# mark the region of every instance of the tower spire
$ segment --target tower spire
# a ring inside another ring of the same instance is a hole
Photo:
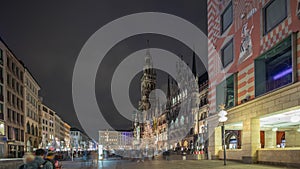
[[[167,98],[166,109],[169,109],[171,105],[171,98],[170,83],[170,78],[168,74],[168,78],[167,91]]]
[[[147,42],[147,48],[145,60],[145,67],[148,68],[152,68],[153,67],[152,58],[150,53],[150,49],[149,45],[150,43],[148,39]]]
[[[168,78],[167,91],[167,98],[170,99],[170,79],[168,74]]]
[[[192,67],[192,72],[195,77],[197,77],[197,71],[196,64],[195,53],[193,50],[193,54]]]

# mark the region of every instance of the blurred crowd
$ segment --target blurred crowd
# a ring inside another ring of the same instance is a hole
[[[24,164],[23,164],[18,168],[21,169],[60,169],[62,168],[62,164],[59,161],[60,154],[56,153],[57,152],[50,150],[38,149],[33,153],[25,153],[23,160]]]

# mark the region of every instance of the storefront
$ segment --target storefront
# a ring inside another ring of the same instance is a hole
[[[255,97],[234,107],[230,108],[229,102],[226,102],[228,115],[228,120],[225,124],[225,139],[227,151],[227,159],[243,161],[247,163],[260,162],[274,162],[290,164],[300,164],[300,84],[297,78],[298,74],[296,69],[299,65],[296,58],[296,42],[295,44],[296,34],[292,34],[276,45],[271,49],[255,59],[253,64],[254,68],[254,87]],[[212,131],[210,145],[211,158],[223,158],[221,129],[220,124]],[[216,114],[214,117],[210,117],[209,125],[213,126],[214,123],[218,123],[218,118]],[[229,80],[232,76],[225,79],[230,86]],[[217,87],[217,94],[222,89]],[[227,89],[227,96],[231,94]],[[227,97],[226,101],[231,101]]]
[[[295,155],[300,153],[300,87],[300,83],[296,83],[268,94],[228,110],[228,120],[225,126],[227,155],[227,159],[235,160],[239,160],[250,163],[255,162],[277,162],[294,164],[295,163],[299,163],[299,156],[294,158],[285,158],[289,154],[295,153]],[[221,134],[221,128],[217,127],[214,134],[215,144],[213,148],[216,150],[216,154],[221,160],[223,157]],[[273,153],[277,154],[275,157]]]
[[[22,158],[24,154],[24,145],[21,145],[17,143],[13,142],[8,142],[8,157],[13,158]]]
[[[7,141],[7,137],[5,136],[5,132],[4,127],[5,129],[5,123],[1,121],[0,122],[0,158],[3,158],[5,155],[5,142]]]

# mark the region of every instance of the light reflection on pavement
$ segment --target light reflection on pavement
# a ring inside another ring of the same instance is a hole
[[[237,162],[234,162],[228,161],[227,166],[224,166],[222,161],[220,160],[199,160],[201,161],[193,160],[185,160],[187,161],[179,160],[174,160],[170,161],[158,160],[141,162],[139,163],[131,161],[121,160],[106,160],[102,161],[99,161],[98,166],[98,168],[96,165],[92,166],[92,163],[74,162],[69,161],[67,162],[63,162],[63,168],[66,169],[169,169],[167,168],[174,169],[197,169],[201,168],[206,169],[210,168],[217,169],[225,169],[223,168],[230,169],[247,169],[251,167],[257,169],[270,169],[289,168],[287,167],[283,167],[263,165],[251,164],[245,164]]]

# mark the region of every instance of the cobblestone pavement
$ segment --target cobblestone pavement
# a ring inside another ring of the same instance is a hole
[[[74,162],[63,162],[63,168],[66,169],[202,169],[200,168],[207,169],[211,168],[214,169],[247,169],[251,168],[256,169],[270,169],[289,168],[287,167],[271,166],[267,165],[249,164],[244,164],[237,162],[233,162],[229,161],[226,166],[223,165],[223,161],[215,160],[198,160],[200,161],[192,160],[188,160],[184,161],[180,160],[164,161],[163,160],[147,161],[138,163],[136,162],[116,160],[109,160],[107,161],[102,161],[98,163],[98,168],[90,163]]]

